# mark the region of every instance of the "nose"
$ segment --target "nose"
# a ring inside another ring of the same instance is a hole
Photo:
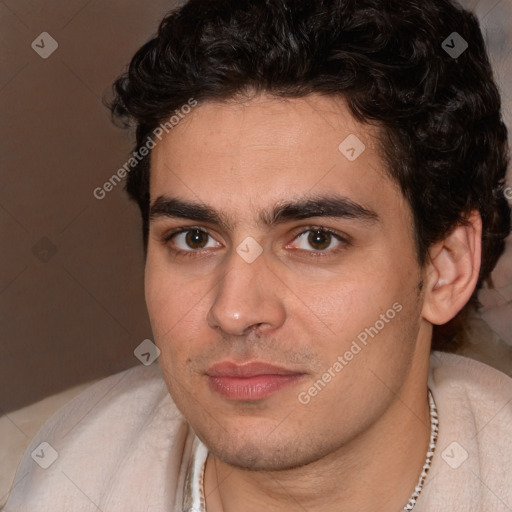
[[[284,323],[286,316],[282,284],[267,264],[264,253],[251,263],[247,262],[234,251],[224,269],[225,273],[214,293],[213,303],[207,314],[207,322],[210,327],[223,331],[226,335],[237,336],[247,335],[250,331],[258,329],[259,332],[270,332],[278,328]]]

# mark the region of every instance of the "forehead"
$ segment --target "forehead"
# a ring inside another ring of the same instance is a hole
[[[178,196],[222,208],[231,204],[240,210],[242,204],[246,211],[249,206],[267,201],[276,202],[313,193],[317,195],[335,191],[358,202],[367,203],[373,194],[396,203],[398,188],[389,180],[379,148],[379,128],[355,121],[342,99],[313,95],[302,98],[282,99],[267,95],[261,95],[250,100],[206,103],[199,105],[183,118],[178,125],[158,142],[152,153],[150,192],[152,203],[161,195]]]

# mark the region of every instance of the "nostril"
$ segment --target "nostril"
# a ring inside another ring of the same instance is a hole
[[[251,331],[255,331],[255,334],[258,334],[259,328],[264,325],[263,321],[262,323],[253,324],[249,329]]]

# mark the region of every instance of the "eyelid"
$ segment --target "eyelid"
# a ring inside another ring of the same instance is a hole
[[[203,227],[197,226],[183,226],[185,227],[177,228],[164,234],[160,237],[161,241],[165,244],[169,242],[175,237],[180,234],[195,230],[203,233],[209,237],[213,239],[218,243],[220,243],[211,233],[208,229]],[[200,252],[199,248],[198,250],[194,250],[186,251],[185,252]]]
[[[288,247],[291,243],[295,242],[298,238],[304,235],[309,232],[319,231],[330,235],[340,242],[341,247],[351,244],[352,239],[349,235],[343,234],[335,230],[325,227],[326,226],[310,225],[312,226],[301,227],[299,232],[295,235],[292,241],[285,247]],[[333,249],[318,250],[314,250],[296,249],[304,252],[312,253],[318,255],[325,255],[334,253],[340,250],[340,246]]]
[[[301,236],[312,231],[320,231],[329,234],[338,240],[342,247],[350,244],[352,239],[349,235],[343,234],[324,226],[314,225],[310,225],[308,226],[301,226],[299,231],[294,235],[292,241],[285,246],[287,247]],[[168,244],[174,237],[182,233],[197,230],[202,232],[219,243],[207,228],[199,226],[183,226],[162,235],[161,240],[164,245]],[[315,254],[320,256],[337,252],[341,248],[337,247],[337,248],[325,250],[313,250],[309,251],[304,249],[296,249],[299,251]],[[211,247],[207,249],[192,249],[188,250],[178,249],[173,249],[173,252],[178,255],[181,254],[199,254],[203,251],[210,251]]]
[[[162,242],[166,242],[176,235],[185,232],[196,230],[200,231],[212,236],[209,230],[205,227],[192,225],[193,226],[184,226],[177,228],[165,233],[160,237]]]

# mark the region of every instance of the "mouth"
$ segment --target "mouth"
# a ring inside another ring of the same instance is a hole
[[[235,401],[257,401],[268,397],[282,389],[299,381],[305,374],[297,371],[263,362],[256,361],[240,364],[228,361],[215,364],[207,370],[206,374],[210,388],[215,392],[227,399]]]

